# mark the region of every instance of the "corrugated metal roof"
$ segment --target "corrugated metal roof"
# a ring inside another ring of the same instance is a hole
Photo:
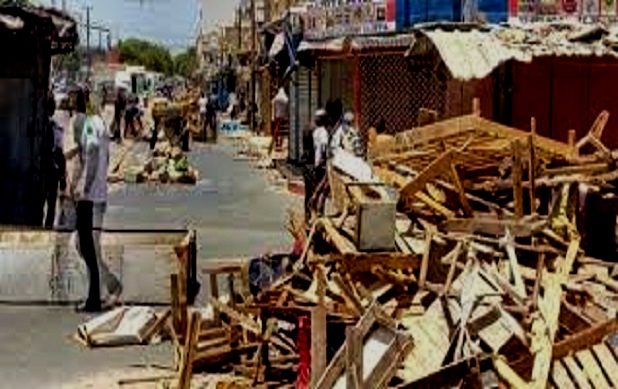
[[[419,29],[417,38],[411,46],[407,54],[424,58],[435,49],[454,79],[465,80],[484,78],[502,63],[512,60],[530,62],[534,57],[547,56],[618,56],[606,39],[607,32],[594,31],[590,26],[566,25],[555,26],[544,24],[533,24],[520,27],[494,27],[486,30],[470,29],[463,30],[453,29],[446,31],[442,29]]]
[[[485,78],[499,65],[509,60],[514,59],[524,61],[532,59],[521,51],[512,49],[504,45],[502,41],[491,34],[476,30],[464,32],[460,31],[448,32],[437,30],[423,32],[424,37],[419,38],[411,48],[408,55],[425,55],[428,49],[427,42],[423,42],[423,38],[429,40],[438,52],[453,78],[464,80]]]

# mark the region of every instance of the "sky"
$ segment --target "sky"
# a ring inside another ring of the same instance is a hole
[[[219,23],[233,20],[237,0],[69,0],[65,0],[67,9],[74,14],[81,14],[85,23],[85,7],[91,5],[91,22],[111,27],[113,39],[133,37],[144,38],[157,41],[174,50],[179,50],[194,43],[197,35],[199,23],[199,2],[204,4],[204,15],[205,23],[208,28],[214,28]],[[91,45],[98,45],[98,32],[91,36]],[[40,4],[51,5],[54,0],[39,0]],[[81,32],[80,37],[81,42],[85,43],[85,34]],[[62,0],[55,0],[57,8],[62,5]]]

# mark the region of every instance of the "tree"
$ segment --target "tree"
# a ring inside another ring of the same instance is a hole
[[[139,65],[143,66],[149,70],[163,73],[169,75],[173,73],[174,69],[174,62],[169,50],[162,45],[139,39],[131,38],[118,43],[120,56],[120,60],[125,63],[133,65]]]
[[[198,67],[198,61],[196,49],[194,47],[190,47],[185,51],[179,54],[174,57],[174,73],[180,75],[186,78],[192,77]]]

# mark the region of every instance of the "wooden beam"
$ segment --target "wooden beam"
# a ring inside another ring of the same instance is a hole
[[[560,359],[572,353],[591,346],[591,345],[599,343],[608,335],[618,331],[618,319],[615,318],[599,324],[597,324],[590,328],[569,337],[557,343],[553,347],[553,351],[552,355],[553,359]]]
[[[407,201],[416,193],[425,189],[425,185],[444,171],[451,168],[449,167],[454,160],[454,156],[458,153],[454,150],[448,150],[442,154],[428,166],[415,178],[409,182],[406,186],[401,189],[400,194],[401,198]]]
[[[201,320],[201,314],[198,312],[193,312],[189,320],[186,332],[185,343],[184,345],[180,368],[178,388],[181,389],[190,389],[193,370],[193,361],[195,354],[197,341]]]
[[[464,188],[461,182],[455,165],[452,162],[450,165],[450,172],[453,182],[455,188],[459,197],[460,202],[466,216],[472,217],[474,213],[473,209],[468,201]]]
[[[418,285],[422,290],[425,286],[429,264],[429,262],[431,251],[431,247],[433,239],[433,231],[427,231],[425,238],[425,245],[421,265]]]
[[[411,269],[418,269],[421,262],[418,255],[392,252],[364,253],[357,252],[343,255],[333,255],[334,260],[342,263],[346,271],[350,273],[370,272],[375,265],[380,265],[390,269],[400,269],[404,270]]]
[[[529,156],[528,175],[528,180],[530,185],[529,189],[530,201],[531,214],[535,214],[536,210],[536,186],[535,182],[536,178],[536,167],[537,163],[535,146],[536,130],[536,120],[533,116],[531,119],[531,132],[528,139]]]
[[[351,389],[359,389],[363,388],[363,339],[358,328],[350,326],[346,328],[346,383],[347,383],[346,388]]]
[[[474,218],[455,218],[447,220],[440,225],[440,229],[446,232],[451,232],[475,234],[478,233],[486,235],[502,236],[505,230],[509,229],[515,238],[530,237],[547,225],[547,220],[541,220],[535,221],[512,219],[499,219],[492,215],[481,215],[477,214]]]
[[[210,279],[210,297],[215,300],[218,301],[219,297],[218,278],[216,273],[211,273],[209,277]],[[218,308],[214,306],[213,307],[213,312],[215,325],[219,325],[220,323],[220,312]]]
[[[522,149],[520,141],[516,140],[512,142],[512,179],[514,202],[515,218],[522,218],[524,214],[523,199],[522,174]]]

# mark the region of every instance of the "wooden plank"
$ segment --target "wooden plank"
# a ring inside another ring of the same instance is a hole
[[[585,374],[577,364],[574,358],[570,356],[568,356],[563,359],[564,363],[568,371],[569,371],[575,382],[580,389],[592,389],[592,388]]]
[[[535,214],[536,210],[536,171],[537,161],[535,149],[536,127],[536,119],[531,117],[531,133],[528,139],[528,145],[529,151],[528,178],[530,186],[529,188],[530,202],[531,214]]]
[[[502,236],[507,228],[510,230],[514,237],[530,237],[543,228],[548,223],[543,220],[534,221],[510,219],[499,219],[492,215],[477,215],[472,218],[455,218],[447,220],[440,225],[441,230],[448,232],[467,233],[473,234],[478,233],[487,235]]]
[[[424,190],[426,184],[443,172],[450,168],[450,164],[454,162],[454,157],[458,153],[454,150],[448,150],[441,155],[428,166],[416,177],[400,190],[400,198],[405,201],[409,201],[410,197],[420,191]]]
[[[327,349],[326,314],[326,307],[319,305],[313,308],[311,319],[311,387],[316,387],[326,368],[327,364],[327,357],[326,353]]]
[[[211,298],[218,301],[219,297],[218,279],[217,274],[210,274],[209,279],[210,277],[210,294]],[[215,325],[219,325],[220,323],[220,312],[218,308],[214,306],[213,307],[213,312]]]
[[[466,216],[473,217],[474,211],[470,204],[468,200],[463,186],[461,182],[455,165],[452,162],[450,165],[450,172],[453,182],[455,188],[459,197],[460,202]]]
[[[612,319],[594,326],[586,330],[567,338],[564,340],[557,343],[553,346],[553,355],[554,359],[558,359],[562,358],[570,353],[575,352],[588,347],[593,344],[599,343],[608,335],[614,332],[618,331],[618,319]]]
[[[615,357],[609,349],[605,344],[597,344],[592,347],[593,352],[597,357],[600,363],[600,364],[611,383],[614,388],[618,388],[618,364]]]
[[[185,342],[183,350],[183,355],[181,361],[178,385],[178,389],[190,389],[191,379],[193,371],[193,361],[196,350],[196,346],[201,320],[201,316],[199,312],[193,312],[190,318],[186,332]]]
[[[518,219],[523,217],[524,213],[523,198],[522,175],[522,149],[521,144],[518,140],[514,140],[512,144],[512,180],[514,201],[515,217]]]
[[[563,389],[576,389],[574,384],[569,377],[568,373],[566,369],[563,364],[559,361],[554,361],[552,369],[552,378],[554,383],[558,388]]]
[[[603,373],[601,369],[597,363],[594,356],[590,350],[582,350],[574,354],[583,367],[584,371],[593,385],[595,389],[607,389],[611,387],[605,378]]]
[[[425,287],[429,263],[429,260],[431,252],[431,247],[433,239],[433,231],[427,231],[425,238],[425,245],[422,259],[418,285],[421,290]]]
[[[393,340],[385,354],[371,372],[363,384],[363,388],[386,388],[402,361],[410,351],[413,346],[413,341],[409,336],[398,333]]]
[[[179,290],[179,279],[178,274],[170,274],[171,307],[172,317],[172,322],[175,333],[181,337],[184,332],[181,326],[180,299]]]
[[[346,384],[347,382],[346,388],[351,389],[361,389],[363,386],[363,340],[360,330],[355,327],[346,327]]]
[[[334,260],[342,262],[342,263],[346,271],[352,274],[362,272],[371,272],[374,265],[380,265],[390,269],[400,269],[404,270],[411,269],[418,269],[420,264],[419,256],[414,254],[408,254],[392,252],[382,253],[356,253],[351,253],[341,256],[337,255],[333,255]]]

